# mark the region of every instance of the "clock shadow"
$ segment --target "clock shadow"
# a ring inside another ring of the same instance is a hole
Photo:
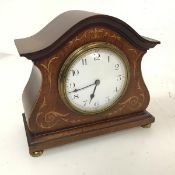
[[[11,54],[0,52],[0,60],[5,58],[6,57],[13,55]]]

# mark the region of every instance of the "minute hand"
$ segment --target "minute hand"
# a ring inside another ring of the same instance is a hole
[[[88,85],[84,87],[77,89],[74,90],[68,93],[76,92],[80,90],[82,90],[91,86],[95,85],[95,83]]]

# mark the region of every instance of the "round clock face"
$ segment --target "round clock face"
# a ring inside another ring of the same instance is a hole
[[[128,79],[128,65],[127,60],[124,54],[118,49],[114,46],[110,44],[99,42],[101,43],[92,43],[81,47],[72,53],[67,60],[63,66],[60,74],[60,78],[59,82],[61,95],[64,101],[71,109],[87,114],[92,114],[101,112],[108,109],[121,97],[125,90],[127,85]]]

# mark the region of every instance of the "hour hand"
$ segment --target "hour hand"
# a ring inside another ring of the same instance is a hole
[[[95,96],[96,87],[100,84],[100,80],[96,80],[95,82],[95,86],[92,94],[90,94],[90,100],[89,104],[90,104],[92,100]]]
[[[90,95],[90,100],[89,104],[90,104],[95,95],[93,94]]]

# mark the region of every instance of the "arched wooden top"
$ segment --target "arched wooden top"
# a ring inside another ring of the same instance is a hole
[[[74,35],[85,28],[98,25],[105,26],[117,32],[124,37],[135,46],[143,50],[147,50],[151,48],[160,43],[159,41],[144,37],[140,35],[132,28],[127,24],[121,20],[117,18],[110,16],[83,11],[74,10],[72,11],[68,11],[58,16],[40,31],[34,35],[23,39],[16,39],[15,42],[17,48],[20,55],[32,60],[40,59],[49,55],[64,44]]]

